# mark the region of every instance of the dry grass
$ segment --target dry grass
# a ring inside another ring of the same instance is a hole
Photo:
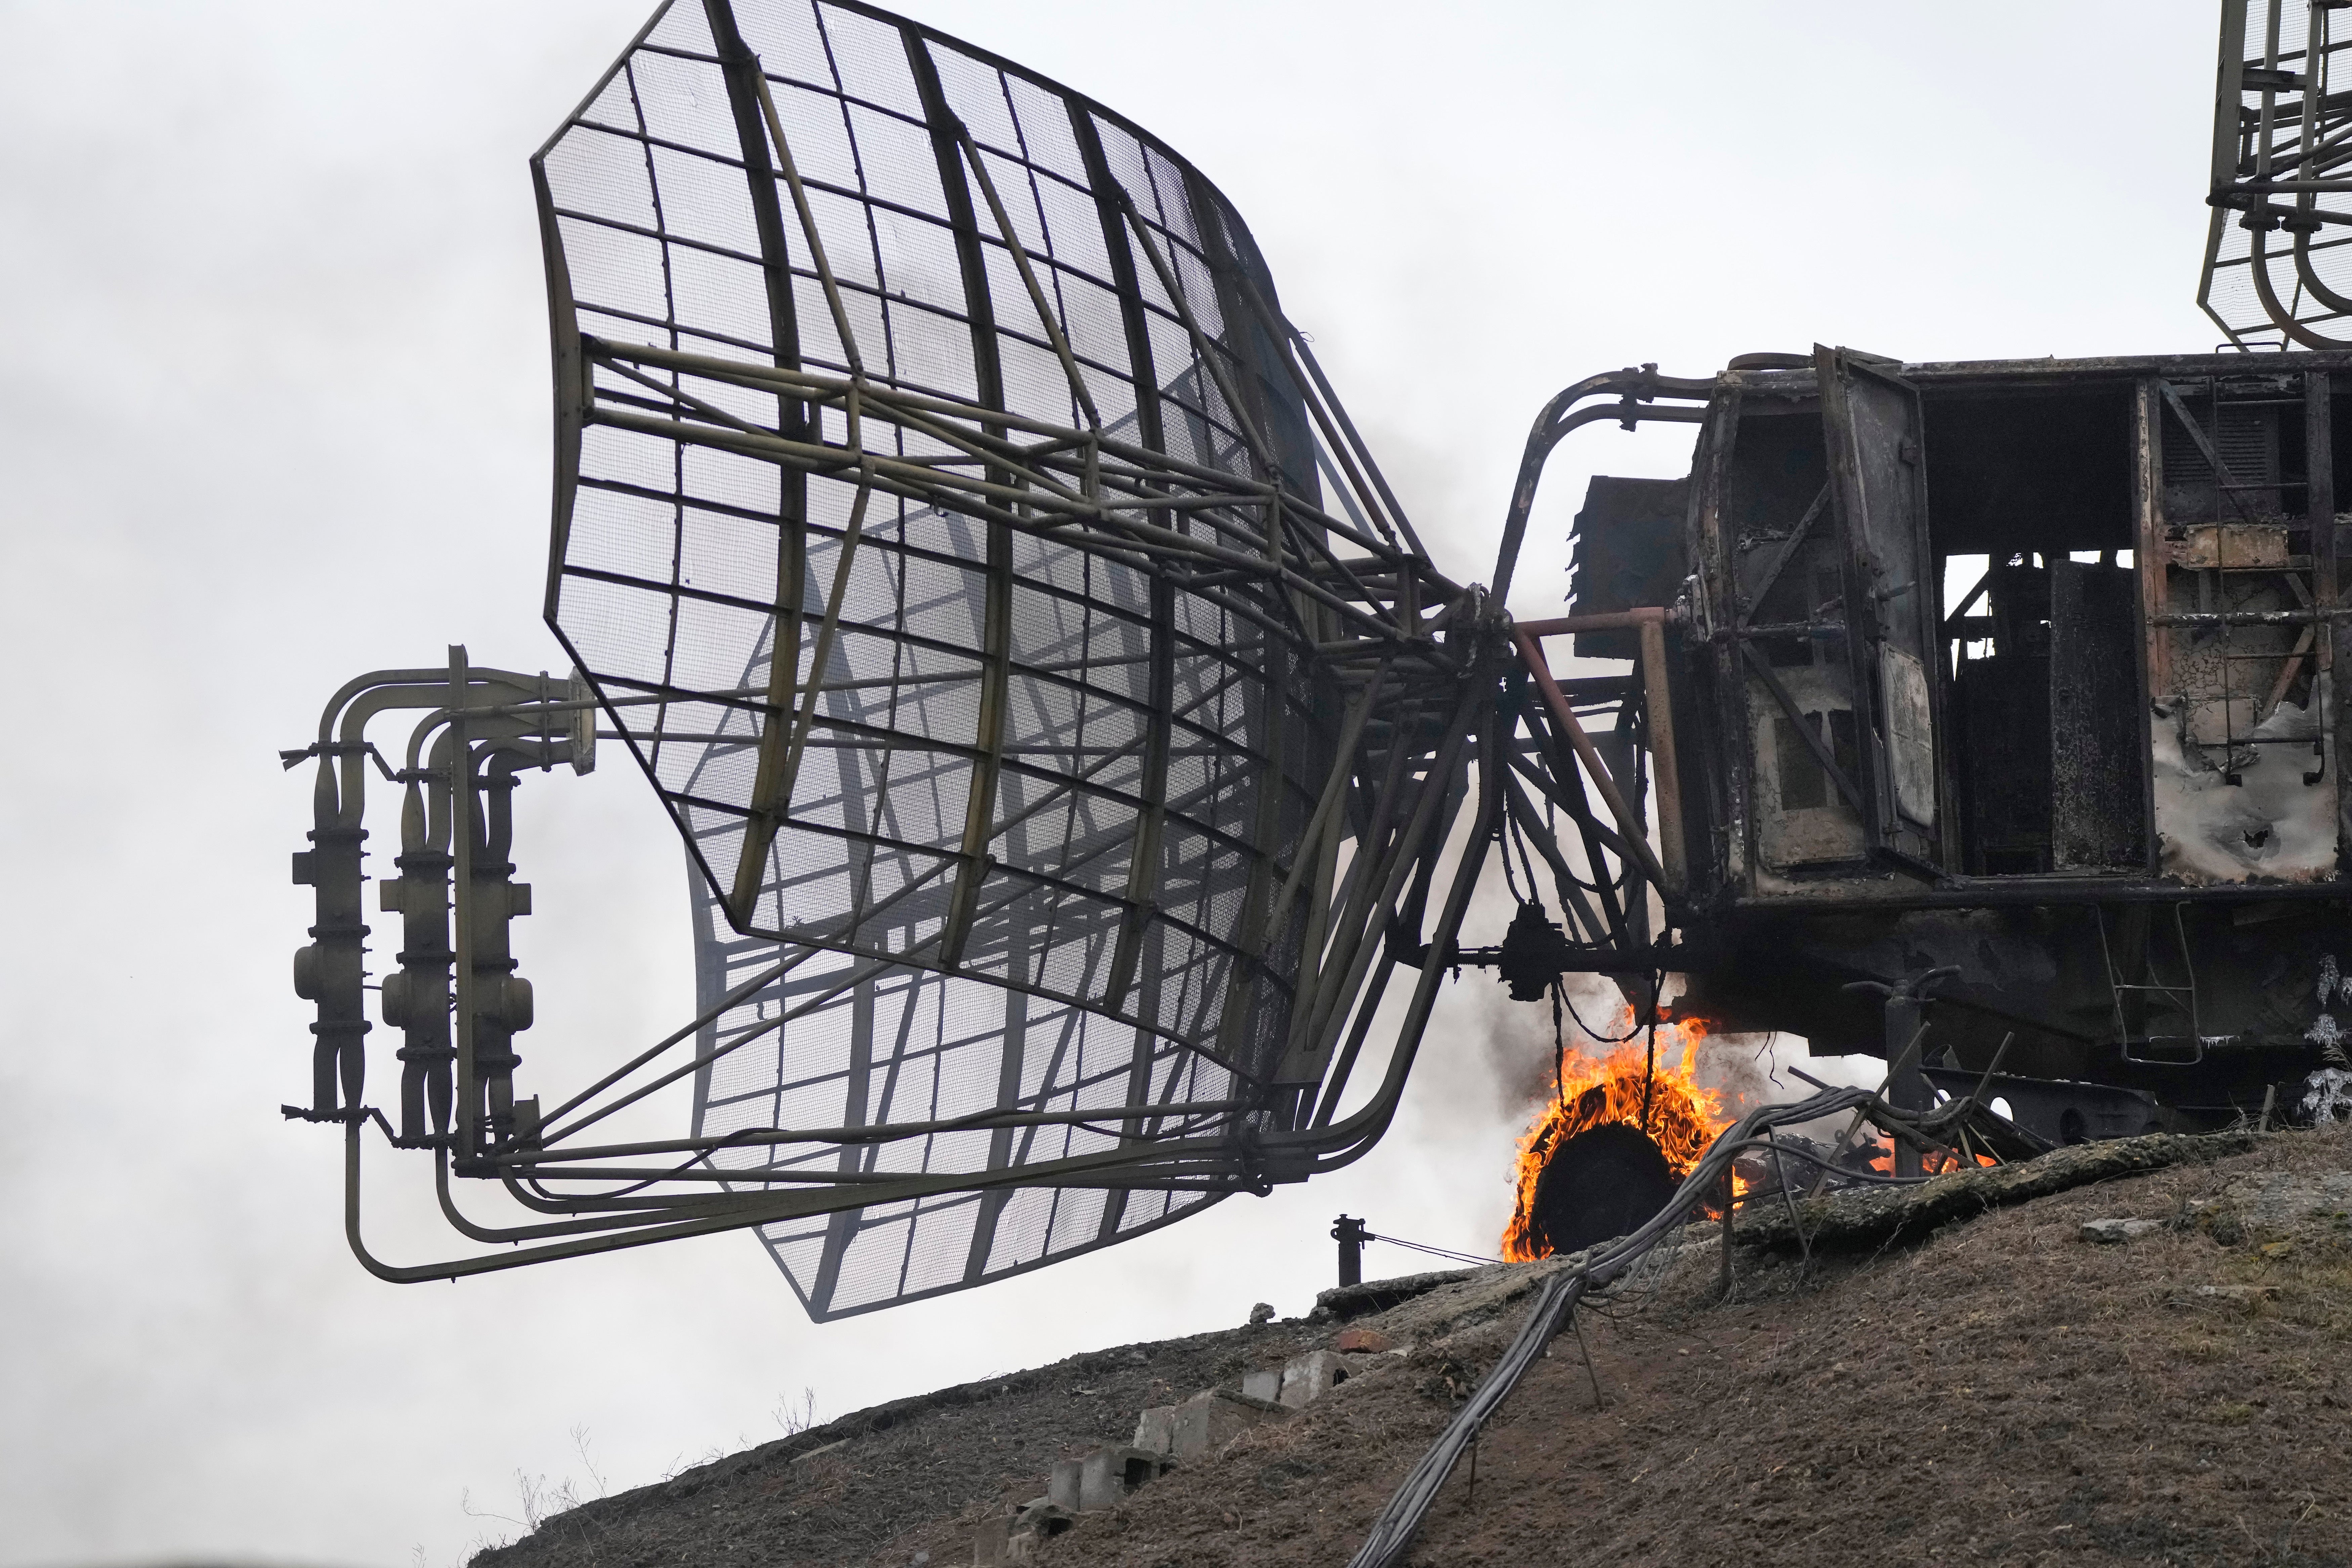
[[[1790,1260],[1746,1258],[1733,1302],[1717,1301],[1712,1252],[1686,1252],[1641,1310],[1587,1322],[1605,1403],[1599,1410],[1574,1338],[1562,1338],[1482,1437],[1475,1492],[1466,1466],[1450,1481],[1414,1555],[1431,1568],[1556,1561],[1684,1563],[2352,1563],[2352,1249],[2326,1226],[2291,1237],[2237,1235],[2190,1206],[2251,1173],[2352,1167],[2352,1144],[2337,1134],[2297,1134],[2224,1161],[2057,1194],[1947,1228],[1911,1247],[1820,1259],[1808,1274]],[[1447,1409],[1426,1382],[1407,1374],[1339,1392],[1285,1436],[1283,1485],[1255,1445],[1160,1482],[1117,1519],[1090,1520],[1046,1549],[1047,1568],[1269,1568],[1339,1563]],[[2179,1220],[2179,1226],[2116,1247],[2082,1242],[2080,1223],[2109,1215]],[[1487,1342],[1423,1345],[1414,1366],[1490,1354],[1507,1324],[1479,1331]],[[2199,1284],[2273,1287],[2242,1300],[2199,1298]]]
[[[2297,1132],[2226,1158],[2043,1196],[1896,1245],[1814,1258],[1744,1252],[1733,1300],[1718,1301],[1712,1245],[1665,1257],[1584,1320],[1593,1363],[1564,1335],[1511,1399],[1440,1497],[1413,1557],[1426,1568],[1538,1563],[1815,1564],[2009,1563],[2352,1564],[2352,1227],[2323,1215],[2284,1236],[2252,1231],[2215,1198],[2250,1174],[2352,1170],[2352,1134]],[[1081,1357],[865,1430],[821,1454],[780,1445],[555,1519],[495,1563],[646,1564],[961,1565],[983,1518],[1040,1493],[1050,1460],[1126,1436],[1137,1412],[1318,1342],[1289,1326]],[[1286,1422],[1256,1428],[1044,1545],[1039,1568],[1335,1568],[1354,1552],[1371,1517],[1517,1325],[1524,1277],[1512,1273],[1409,1302],[1375,1320],[1413,1348]],[[2168,1227],[2120,1247],[2085,1244],[2081,1223],[2106,1215],[2169,1220]]]

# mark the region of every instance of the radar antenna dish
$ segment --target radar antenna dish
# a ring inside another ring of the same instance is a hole
[[[1015,65],[854,0],[676,0],[663,8],[532,160],[553,337],[557,464],[545,617],[577,665],[572,682],[471,668],[377,672],[337,694],[315,746],[315,847],[299,868],[320,910],[298,988],[319,1005],[311,1119],[344,1124],[352,1247],[384,1279],[431,1279],[733,1227],[756,1229],[814,1319],[868,1310],[1034,1268],[1358,1158],[1387,1128],[1444,973],[1470,962],[1455,940],[1489,842],[1543,799],[1566,805],[1582,837],[1580,870],[1544,841],[1570,929],[1563,951],[1629,974],[1659,967],[1645,889],[1667,886],[1632,778],[1618,791],[1574,711],[1612,706],[1633,734],[1635,683],[1566,695],[1492,596],[1439,574],[1297,331],[1242,217],[1198,170],[1124,118]],[[699,1010],[691,1023],[550,1107],[515,1090],[531,1003],[505,937],[530,898],[510,882],[511,792],[530,769],[590,763],[600,733],[642,767],[685,840],[694,890]],[[404,1037],[399,1127],[366,1104],[362,826],[370,763],[402,788],[401,962],[378,1012]],[[463,1235],[514,1249],[412,1267],[375,1259],[359,1229],[359,1140],[367,1122],[435,1156],[445,1212]],[[1579,383],[1538,423],[1496,579],[1506,583],[1545,456],[1566,431],[1599,417],[1696,419],[1711,387],[1642,369]],[[610,1117],[690,1081],[694,1115],[680,1137],[625,1142]],[[1384,1073],[1348,1093],[1374,1016],[1412,973]],[[486,1180],[541,1217],[494,1226],[464,1215],[451,1176]],[[400,768],[366,742],[371,716],[425,709]],[[1579,768],[1591,772],[1613,822],[1587,806]],[[1465,810],[1467,853],[1445,853]]]

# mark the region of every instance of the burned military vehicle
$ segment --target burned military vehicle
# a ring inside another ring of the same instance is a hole
[[[1990,1067],[2020,1124],[2055,1142],[2334,1110],[2340,998],[2350,1006],[2343,724],[2332,667],[2348,641],[2337,598],[2338,494],[2352,479],[2352,354],[2343,353],[1917,363],[1825,348],[1811,355],[1748,355],[1707,385],[1670,384],[1700,426],[1690,475],[1678,480],[1594,479],[1580,518],[1570,617],[1580,655],[1633,658],[1629,611],[1661,620],[1669,723],[1648,725],[1659,784],[1658,827],[1685,862],[1673,965],[1690,976],[1683,1006],[1724,1028],[1796,1031],[1819,1053],[1885,1053],[1899,1100],[1963,1091]]]

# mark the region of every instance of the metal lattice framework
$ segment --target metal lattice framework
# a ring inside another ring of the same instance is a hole
[[[289,1113],[346,1125],[349,1237],[380,1277],[431,1279],[736,1227],[758,1230],[814,1317],[857,1312],[1031,1268],[1359,1157],[1388,1127],[1444,975],[1465,963],[1517,964],[1540,986],[1569,966],[1651,975],[1673,956],[1650,911],[1679,903],[1685,859],[1675,821],[1652,851],[1634,736],[1657,755],[1662,812],[1675,795],[1660,607],[1610,618],[1641,632],[1641,674],[1556,682],[1539,644],[1571,623],[1513,628],[1491,595],[1438,574],[1295,327],[1241,218],[1195,169],[1118,116],[1015,67],[894,16],[841,0],[667,5],[533,161],[554,336],[558,465],[546,617],[578,665],[571,683],[471,667],[377,672],[336,694],[316,741],[315,847],[298,864],[320,911],[297,988],[318,1004],[312,1104]],[[531,769],[591,765],[598,736],[622,742],[650,779],[688,847],[700,993],[692,1021],[550,1105],[518,1088],[532,1005],[506,933],[530,896],[513,879],[511,793]],[[446,1217],[466,1237],[513,1248],[410,1268],[375,1259],[360,1236],[361,1127],[374,1120],[397,1146],[434,1151]],[[403,1036],[398,1126],[366,1103],[365,798],[371,764],[403,791],[397,868],[380,898],[404,922],[377,1015]],[[1496,580],[1507,584],[1545,457],[1568,431],[1596,420],[1692,419],[1708,387],[1640,370],[1580,382],[1547,408],[1530,441]],[[1492,842],[1548,862],[1565,934],[1523,893],[1538,949],[1460,951],[1455,939]],[[1381,1078],[1348,1089],[1399,972],[1412,975]],[[467,1215],[452,1176],[488,1183],[541,1219],[495,1226]],[[370,720],[398,708],[425,710],[396,767],[368,742]],[[647,1110],[692,1089],[684,1136],[641,1137]],[[1621,754],[1615,779],[1584,725],[1607,720]]]
[[[2333,63],[2352,39],[2327,0],[2223,0],[2210,201],[2212,210],[2199,301],[2232,343],[2244,347],[2342,348],[2352,343],[2352,97],[2329,91]]]
[[[1374,674],[1421,635],[1419,599],[1445,595],[1286,323],[1247,229],[1198,174],[1125,123],[1058,89],[901,21],[846,5],[671,5],[536,160],[556,316],[563,460],[548,616],[602,695],[657,700],[612,710],[688,840],[728,929],[781,945],[748,950],[712,920],[703,963],[719,995],[763,962],[782,971],[713,1021],[698,1071],[698,1137],[786,1127],[943,1124],[891,1142],[722,1146],[713,1163],[743,1179],[1007,1170],[1199,1137],[1233,1139],[1244,1111],[1286,1122],[1315,1065],[1290,1058],[1307,921],[1276,907],[1345,745],[1356,749]],[[973,1281],[1160,1223],[1213,1193],[1007,1188],[877,1206],[764,1232],[813,1311],[841,1311]],[[1354,642],[1354,667],[1320,652]]]

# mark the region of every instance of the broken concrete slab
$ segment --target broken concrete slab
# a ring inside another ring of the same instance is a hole
[[[1053,1505],[1073,1515],[1081,1510],[1081,1489],[1084,1459],[1075,1458],[1055,1460],[1048,1479],[1047,1497]]]
[[[1278,1402],[1287,1408],[1298,1408],[1320,1397],[1353,1374],[1349,1359],[1332,1350],[1318,1350],[1295,1358],[1281,1370],[1277,1394]]]
[[[1475,1270],[1458,1269],[1406,1276],[1339,1287],[1319,1292],[1307,1321],[1318,1323],[1345,1321],[1390,1309],[1428,1291],[1468,1278]]]
[[[1132,1447],[1111,1446],[1096,1450],[1080,1460],[1079,1500],[1081,1511],[1094,1511],[1114,1508],[1137,1490],[1153,1481],[1173,1466],[1167,1456]]]
[[[983,1522],[974,1533],[973,1568],[997,1568],[1003,1564],[1032,1562],[1042,1541],[1068,1530],[1075,1521],[1075,1514],[1041,1497],[1011,1514],[1000,1515]]]
[[[1146,1452],[1164,1456],[1172,1452],[1174,1425],[1178,1405],[1171,1405],[1147,1408],[1139,1415],[1131,1447]]]
[[[1242,1379],[1241,1391],[1247,1397],[1282,1404],[1281,1393],[1285,1379],[1285,1369],[1275,1368],[1246,1372]]]
[[[1250,1427],[1289,1415],[1282,1405],[1226,1390],[1207,1390],[1175,1406],[1169,1453],[1177,1459],[1190,1458],[1219,1448]]]
[[[2123,1244],[2164,1228],[2164,1222],[2145,1219],[2101,1218],[2084,1222],[2080,1228],[2081,1238],[2088,1242],[2105,1245]]]
[[[975,1531],[972,1561],[973,1568],[993,1568],[1014,1560],[1011,1553],[1011,1515],[999,1515],[982,1522]]]

